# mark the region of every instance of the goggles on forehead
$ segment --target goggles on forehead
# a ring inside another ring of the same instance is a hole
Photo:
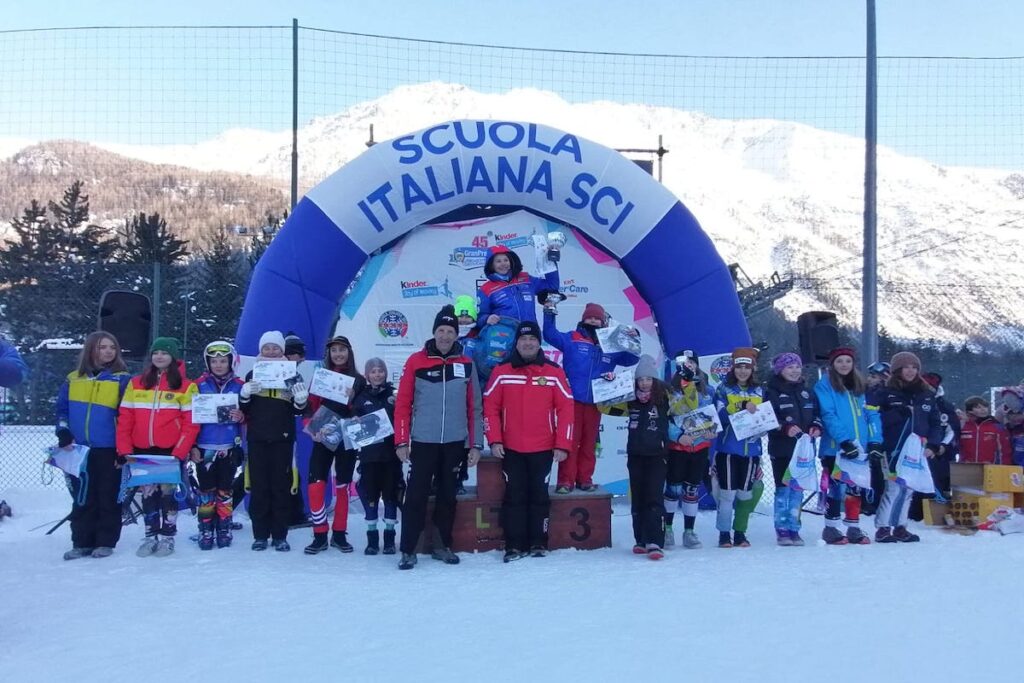
[[[872,374],[890,374],[891,370],[891,365],[887,362],[880,361],[872,364],[868,367],[868,372]]]
[[[210,345],[206,350],[206,356],[211,357],[232,356],[232,350],[230,346],[225,344]]]

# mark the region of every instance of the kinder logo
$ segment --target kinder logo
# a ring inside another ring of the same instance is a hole
[[[521,236],[517,233],[512,233],[497,233],[492,236],[496,243],[511,249],[527,246],[532,244],[530,236]]]
[[[408,322],[406,317],[400,312],[396,310],[387,310],[379,317],[378,324],[378,330],[383,337],[388,338],[400,338],[405,337],[408,331]]]
[[[712,362],[709,372],[711,376],[715,377],[719,383],[725,380],[732,366],[731,356],[720,356]]]
[[[461,268],[465,270],[480,268],[484,268],[488,255],[488,251],[486,248],[472,247],[456,247],[450,254],[449,261],[449,265]]]
[[[450,288],[447,277],[440,285],[431,284],[424,280],[399,281],[403,298],[417,298],[441,296],[450,299],[454,298]]]

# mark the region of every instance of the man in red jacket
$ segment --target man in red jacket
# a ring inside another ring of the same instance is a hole
[[[547,525],[550,509],[548,482],[553,461],[562,462],[567,456],[573,438],[574,404],[567,378],[562,369],[547,359],[541,351],[541,330],[535,321],[523,321],[517,330],[514,350],[509,361],[494,369],[484,395],[485,432],[493,455],[501,459],[506,482],[502,513],[506,549],[503,561],[510,562],[526,556],[542,557],[547,554]]]

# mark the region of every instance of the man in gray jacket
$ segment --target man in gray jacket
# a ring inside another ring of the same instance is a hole
[[[433,328],[433,338],[427,341],[423,349],[409,357],[404,367],[395,404],[395,433],[396,453],[402,461],[411,463],[410,475],[403,508],[399,569],[412,569],[417,561],[415,549],[425,525],[427,504],[433,480],[437,482],[433,521],[437,531],[432,557],[448,564],[459,564],[459,558],[451,549],[460,464],[468,447],[468,463],[471,468],[479,461],[483,438],[481,397],[473,363],[457,341],[459,324],[452,305],[446,305],[436,316]]]

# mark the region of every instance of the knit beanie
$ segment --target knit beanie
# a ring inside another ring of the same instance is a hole
[[[608,318],[604,308],[598,304],[594,303],[587,303],[581,318],[581,321],[591,318],[598,318],[604,321]]]
[[[645,354],[640,356],[639,360],[635,368],[634,376],[637,380],[644,377],[655,378],[658,376],[656,363],[653,357],[647,354]]]
[[[459,329],[459,324],[455,315],[455,309],[451,304],[443,306],[436,316],[433,327],[431,332],[436,332],[439,327],[444,326],[450,326],[457,334]]]
[[[530,321],[522,321],[516,329],[515,341],[518,342],[519,338],[525,335],[534,336],[539,342],[542,338],[542,336],[540,328],[536,322]]]
[[[796,366],[802,368],[802,360],[798,354],[791,352],[786,352],[776,356],[772,361],[772,369],[774,374],[778,375],[789,366]]]
[[[158,337],[153,342],[150,350],[150,354],[158,351],[162,351],[167,353],[175,359],[180,359],[180,343],[177,339],[170,337]]]
[[[466,315],[476,320],[478,316],[478,310],[476,301],[474,297],[469,295],[461,295],[455,298],[454,310],[457,316]]]
[[[828,356],[828,362],[831,364],[838,358],[842,356],[848,356],[852,359],[856,359],[855,351],[849,347],[837,347],[830,352]]]
[[[387,367],[385,361],[378,357],[368,359],[364,368],[364,374],[369,375],[371,369],[378,368],[383,370],[386,377],[387,373]]]
[[[306,355],[306,346],[303,340],[295,333],[290,331],[284,336],[285,342],[284,351],[285,355],[289,355],[298,354],[304,356]]]
[[[259,351],[262,352],[263,347],[268,344],[273,344],[278,346],[283,352],[287,344],[286,343],[283,335],[280,331],[274,330],[264,332],[259,341]]]
[[[750,347],[737,347],[731,354],[733,365],[754,365],[759,354],[757,349]]]
[[[914,353],[903,351],[893,355],[890,362],[891,370],[894,375],[898,373],[903,367],[912,366],[916,366],[920,371],[921,367],[920,360]]]

